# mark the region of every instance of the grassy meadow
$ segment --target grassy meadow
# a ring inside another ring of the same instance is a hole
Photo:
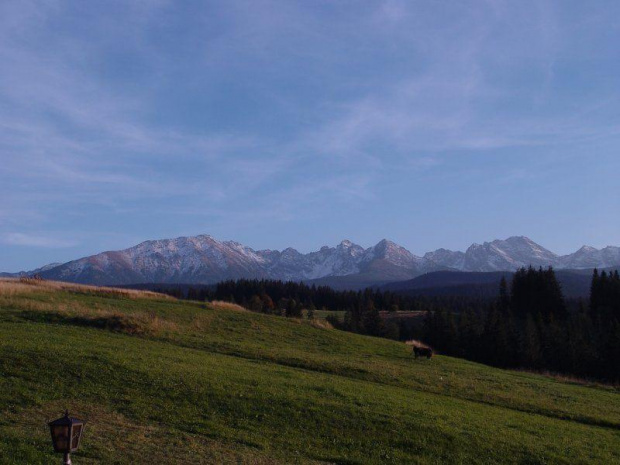
[[[0,464],[60,464],[60,457],[53,455],[46,422],[60,416],[65,408],[88,421],[80,451],[72,455],[74,464],[175,463],[330,463],[341,464],[376,463],[532,463],[620,463],[620,391],[610,387],[578,384],[532,374],[501,370],[449,357],[414,361],[406,344],[336,331],[320,319],[314,322],[252,313],[232,304],[185,302],[152,293],[43,282],[24,283],[0,279]]]

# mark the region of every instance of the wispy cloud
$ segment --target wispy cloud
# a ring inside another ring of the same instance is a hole
[[[35,235],[17,232],[7,233],[1,236],[2,242],[7,245],[22,246],[42,248],[62,248],[73,247],[77,245],[77,241],[70,240],[51,237],[47,235]]]
[[[0,3],[0,197],[0,234],[8,246],[7,233],[77,229],[87,238],[94,230],[127,231],[127,237],[163,236],[169,231],[219,228],[224,231],[273,225],[272,235],[293,234],[294,224],[304,218],[325,218],[326,207],[349,212],[361,205],[378,217],[394,207],[393,219],[417,210],[411,199],[435,190],[438,179],[458,180],[474,170],[489,179],[511,179],[508,184],[524,186],[543,177],[532,177],[532,169],[557,170],[563,161],[602,153],[610,160],[611,148],[619,146],[620,126],[616,111],[619,95],[615,47],[606,44],[619,34],[609,21],[620,8],[612,3],[585,8],[556,1],[471,0],[449,4],[387,0],[363,3],[242,0],[179,5],[175,2],[100,2],[85,9],[80,2],[12,0]],[[390,227],[388,220],[372,228]]]

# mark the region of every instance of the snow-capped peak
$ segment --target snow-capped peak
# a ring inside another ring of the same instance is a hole
[[[586,268],[620,266],[620,247],[609,246],[600,250],[586,245],[573,254],[560,257],[524,236],[516,236],[481,244],[473,244],[464,252],[438,249],[419,258],[400,245],[385,239],[366,249],[346,239],[334,247],[324,246],[316,252],[302,253],[292,248],[258,251],[234,241],[220,241],[207,234],[191,237],[146,241],[125,250],[106,252],[55,266],[45,267],[40,270],[44,278],[99,284],[127,284],[145,282],[211,283],[227,279],[250,278],[268,278],[288,280],[302,280],[371,272],[379,280],[413,277],[425,272],[443,269],[455,269],[465,271],[509,271],[524,266],[553,266],[557,268]]]

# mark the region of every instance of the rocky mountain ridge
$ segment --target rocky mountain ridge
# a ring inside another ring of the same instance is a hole
[[[35,271],[45,278],[82,283],[114,285],[152,282],[171,283],[214,283],[225,279],[262,278],[302,281],[320,280],[327,284],[330,278],[346,277],[347,281],[386,282],[411,279],[431,271],[446,270],[487,272],[492,271],[512,271],[524,266],[552,266],[558,268],[582,269],[620,265],[620,247],[609,246],[601,250],[585,246],[572,254],[560,256],[548,250],[526,237],[520,236],[472,245],[464,252],[439,249],[419,257],[394,242],[384,239],[372,247],[364,248],[346,239],[334,247],[324,246],[320,250],[304,254],[292,248],[281,250],[256,250],[234,241],[220,241],[208,235],[199,236],[147,241],[125,250],[105,252],[58,265],[46,266]]]

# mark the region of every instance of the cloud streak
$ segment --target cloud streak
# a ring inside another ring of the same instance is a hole
[[[69,240],[49,237],[48,235],[34,235],[17,232],[4,234],[2,237],[2,242],[7,245],[41,248],[64,248],[73,247],[78,244],[76,241]]]

